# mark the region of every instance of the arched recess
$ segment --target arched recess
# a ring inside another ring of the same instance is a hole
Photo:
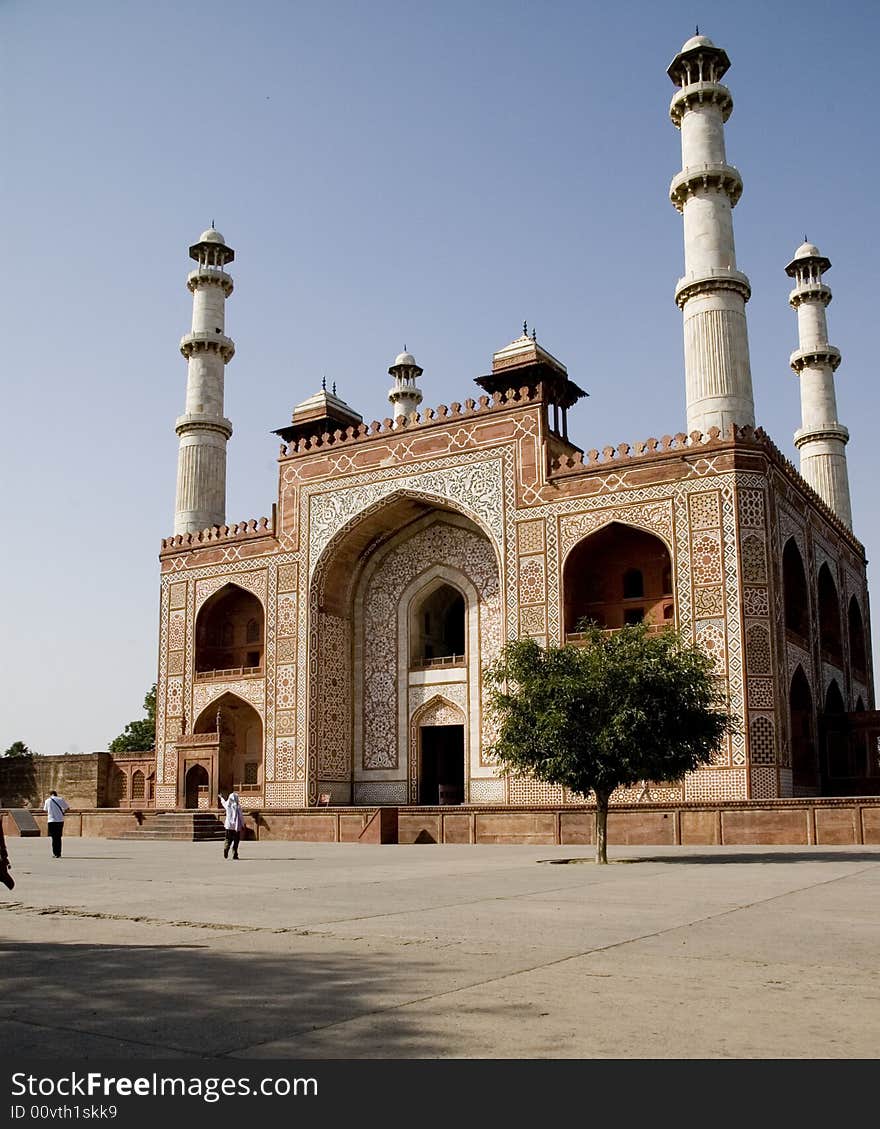
[[[825,753],[824,762],[825,771],[830,779],[848,778],[854,775],[849,736],[847,731],[844,700],[836,679],[829,684],[826,694],[821,728]]]
[[[428,806],[464,803],[468,779],[466,746],[467,742],[466,719],[462,710],[444,697],[438,694],[413,714],[411,729],[411,777],[414,783],[412,802]]]
[[[864,625],[860,608],[856,597],[852,596],[849,602],[848,615],[849,654],[852,673],[858,680],[863,682],[867,680],[867,652]]]
[[[792,784],[795,795],[812,795],[818,793],[818,755],[812,695],[803,669],[798,664],[791,682],[789,700],[791,742]]]
[[[232,583],[226,585],[207,600],[200,610],[196,621],[195,644],[195,668],[197,673],[205,674],[218,671],[238,670],[244,673],[261,671],[263,667],[265,636],[265,618],[262,604],[256,596]]]
[[[146,778],[144,772],[137,768],[132,774],[131,783],[131,801],[144,801],[146,798]]]
[[[249,703],[230,692],[213,701],[199,716],[193,730],[195,734],[220,732],[217,785],[220,792],[237,791],[241,794],[256,793],[262,791],[263,775],[263,725],[258,713]]]
[[[843,652],[842,648],[840,607],[836,585],[827,564],[823,563],[818,572],[818,601],[820,644],[823,658],[839,667],[843,666]]]
[[[674,622],[671,557],[667,545],[655,534],[618,522],[611,522],[575,544],[566,557],[563,568],[564,621],[566,637],[576,632],[579,620],[592,620],[607,629],[619,628],[629,623],[645,622],[655,626],[672,626]]]
[[[417,598],[411,602],[409,620],[409,668],[452,664],[466,661],[466,612],[464,596],[458,588],[444,579],[438,579],[420,592]]]
[[[184,782],[184,790],[185,808],[194,809],[200,807],[207,807],[208,800],[209,778],[208,773],[204,766],[199,764],[191,766],[187,771]]]
[[[809,638],[809,601],[805,570],[799,549],[794,538],[790,538],[784,546],[782,562],[785,628],[804,640]]]
[[[375,803],[406,803],[408,797],[405,759],[408,753],[406,680],[409,667],[409,620],[404,617],[401,637],[402,592],[422,567],[432,563],[424,542],[435,539],[434,560],[445,559],[454,565],[467,545],[480,544],[482,555],[480,576],[493,584],[499,631],[500,625],[499,549],[483,525],[446,500],[402,490],[369,507],[335,534],[321,554],[312,573],[309,592],[308,763],[308,802],[315,802],[317,793],[346,780],[354,790],[357,781]],[[386,579],[373,591],[369,588],[378,569],[386,568]],[[450,585],[463,589],[453,568]],[[366,751],[371,751],[372,763],[365,765]],[[393,556],[398,565],[385,566]]]
[[[860,695],[857,699],[855,706],[855,712],[860,713],[865,712],[865,708],[863,700]]]

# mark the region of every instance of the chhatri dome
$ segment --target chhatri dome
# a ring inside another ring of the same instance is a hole
[[[212,226],[212,227],[204,231],[200,236],[198,242],[211,242],[225,245],[225,240],[222,234]]]

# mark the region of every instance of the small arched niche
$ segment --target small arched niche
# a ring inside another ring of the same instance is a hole
[[[824,658],[842,668],[843,656],[841,635],[840,608],[837,589],[827,564],[823,563],[818,573],[818,597],[820,645]]]
[[[450,583],[441,582],[432,586],[413,600],[410,615],[410,667],[419,667],[439,665],[462,664],[466,661],[466,606],[463,594]]]
[[[196,624],[195,668],[197,673],[238,670],[243,673],[254,673],[262,670],[264,650],[264,615],[262,605],[257,597],[234,584],[227,584],[207,600],[199,613]]]
[[[674,621],[671,559],[666,545],[655,535],[621,523],[613,522],[574,545],[566,560],[563,573],[566,636],[577,633],[579,621],[589,620],[606,629],[615,629],[631,623],[645,622],[655,626],[672,626]]]
[[[782,562],[785,628],[802,639],[807,639],[809,634],[809,603],[806,576],[800,552],[794,538],[790,538],[784,546]]]
[[[867,675],[867,656],[864,626],[860,608],[856,597],[852,596],[849,603],[848,614],[849,649],[851,670],[858,679],[865,682]]]
[[[798,666],[792,678],[789,696],[791,739],[792,781],[795,795],[805,795],[816,794],[818,787],[818,762],[814,723],[812,694],[802,668]]]

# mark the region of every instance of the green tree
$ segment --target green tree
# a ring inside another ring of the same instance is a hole
[[[155,682],[145,696],[143,707],[147,718],[130,722],[121,734],[111,741],[108,747],[110,752],[145,751],[152,751],[155,745],[156,696],[157,686]]]
[[[10,757],[18,757],[33,756],[32,752],[29,748],[23,741],[17,740],[10,745],[5,752],[3,756]]]
[[[700,764],[708,763],[724,736],[736,727],[719,689],[711,657],[670,630],[652,635],[642,623],[609,633],[587,624],[583,646],[541,646],[529,638],[509,643],[485,673],[490,709],[496,724],[497,737],[491,750],[504,768],[515,776],[532,776],[586,797],[592,790],[596,801],[596,862],[607,863],[607,816],[609,800],[615,788],[645,781],[677,781]]]

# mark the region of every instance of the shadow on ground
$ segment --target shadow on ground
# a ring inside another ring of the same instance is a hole
[[[640,856],[618,861],[681,864],[779,864],[825,862],[871,862],[880,863],[880,852],[873,852],[845,849],[833,851],[814,850],[804,847],[801,851],[781,852],[762,852]]]
[[[308,1033],[363,1015],[372,1015],[370,1044],[343,1027],[333,1032],[331,1051],[323,1040],[320,1058],[370,1058],[381,1053],[383,1057],[436,1057],[438,1046],[394,1004],[425,995],[428,965],[407,961],[406,965],[364,954],[298,955],[214,951],[198,944],[173,947],[0,942],[0,968],[7,974],[0,1004],[0,1057],[26,1052],[29,1056],[80,1055],[103,1052],[118,1057],[220,1057],[282,1039],[296,1043],[305,1036],[301,1054],[308,1058]]]

